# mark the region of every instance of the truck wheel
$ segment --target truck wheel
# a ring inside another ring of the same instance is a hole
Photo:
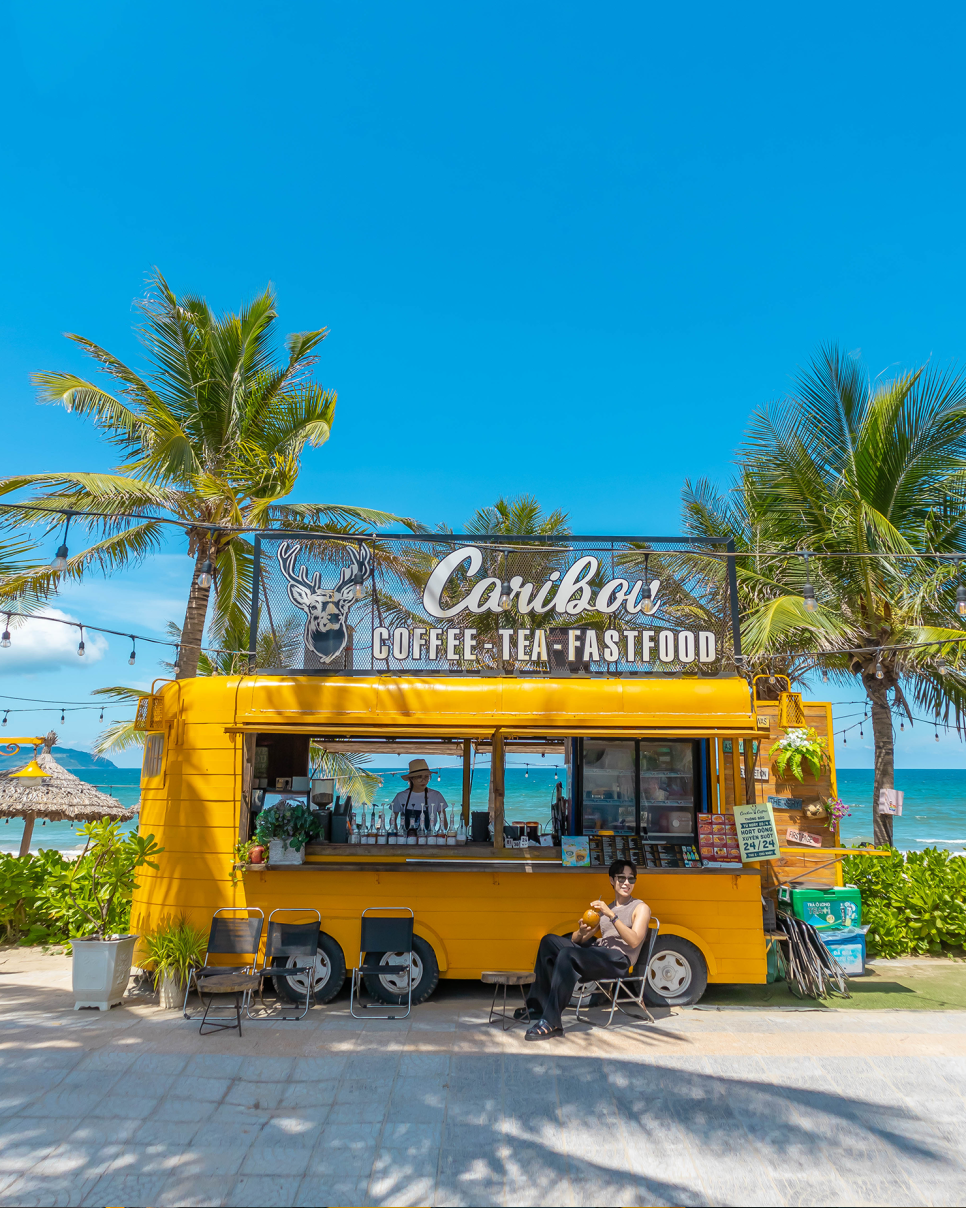
[[[292,976],[273,976],[272,980],[279,996],[289,1001],[305,1003],[308,977],[312,977],[314,996],[316,1004],[324,1004],[333,1000],[342,988],[346,974],[345,958],[340,945],[330,936],[325,933],[320,933],[313,974],[296,974]],[[304,967],[308,962],[308,957],[276,957],[272,967]]]
[[[707,967],[704,957],[695,945],[679,936],[659,936],[647,967],[644,994],[645,1001],[654,1006],[693,1005],[701,999],[707,987]]]
[[[409,973],[405,967],[405,957],[403,953],[386,952],[381,954],[372,954],[387,971],[383,974],[365,973],[364,978],[367,989],[373,998],[388,1005],[404,1005],[409,1001],[408,984]],[[438,963],[431,945],[418,936],[414,936],[411,971],[412,981],[412,1004],[416,1005],[427,1000],[435,989],[439,979]]]

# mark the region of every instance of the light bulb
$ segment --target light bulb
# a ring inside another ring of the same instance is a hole
[[[935,740],[938,744],[939,740],[938,730],[935,734]]]
[[[77,652],[78,656],[83,657],[85,654],[85,643],[82,637],[79,643]]]
[[[51,568],[57,571],[62,571],[66,569],[69,552],[66,544],[63,544],[57,549],[55,557],[51,564]]]
[[[900,721],[900,731],[904,731],[904,721]]]
[[[880,679],[884,678],[884,672],[881,663],[877,662],[875,670],[875,678]]]
[[[803,589],[803,605],[805,610],[811,613],[815,612],[817,607],[817,603],[815,598],[814,589],[810,582],[805,582]]]
[[[132,647],[128,660],[128,664],[134,666],[136,659],[136,650]]]
[[[651,615],[653,608],[653,603],[651,589],[649,584],[645,584],[642,590],[641,597],[642,602],[641,609],[645,615]]]
[[[966,616],[966,585],[960,584],[957,589],[956,598],[956,613],[961,616]]]
[[[774,674],[770,674],[768,680],[769,684],[775,684],[776,682],[776,678]]]
[[[823,684],[828,684],[828,675],[827,670],[823,668],[822,675],[822,680]]]
[[[7,715],[5,712],[3,718],[1,725],[6,726],[7,724]]]
[[[5,629],[0,640],[0,647],[5,648],[9,648],[11,645],[11,640],[9,630]]]
[[[104,718],[103,707],[100,712],[99,719],[99,721],[103,722]]]
[[[61,723],[64,723],[65,719],[65,714],[63,709],[62,708],[61,720],[60,718]]]
[[[847,739],[843,733],[843,746],[847,746]]]
[[[212,572],[213,568],[210,560],[206,560],[203,564],[196,580],[197,585],[202,588],[210,588],[212,581]]]
[[[504,611],[508,611],[511,607],[511,597],[510,592],[511,590],[509,582],[503,582],[501,586],[501,595],[499,601],[500,608]]]
[[[363,595],[362,585],[360,583],[355,586],[355,597],[356,601],[361,600]]]

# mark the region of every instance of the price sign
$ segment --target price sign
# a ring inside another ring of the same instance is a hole
[[[780,856],[778,835],[772,807],[764,803],[735,805],[734,815],[742,861],[747,862],[776,859]]]

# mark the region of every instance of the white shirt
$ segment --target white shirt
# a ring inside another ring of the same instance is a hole
[[[424,790],[415,790],[408,787],[396,795],[392,801],[391,808],[394,813],[400,813],[406,809],[407,803],[410,811],[421,811],[425,803],[427,815],[426,822],[428,826],[435,825],[437,816],[447,809],[447,802],[440,792],[431,788]]]

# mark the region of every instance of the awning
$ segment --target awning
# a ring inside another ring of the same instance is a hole
[[[758,724],[747,682],[741,678],[586,678],[528,679],[490,676],[476,677],[339,676],[323,677],[251,677],[239,682],[235,720],[225,728],[233,733],[280,732],[318,735],[476,737],[501,729],[506,736],[532,737],[614,735],[637,736],[656,735],[705,737],[756,734],[768,724]]]

